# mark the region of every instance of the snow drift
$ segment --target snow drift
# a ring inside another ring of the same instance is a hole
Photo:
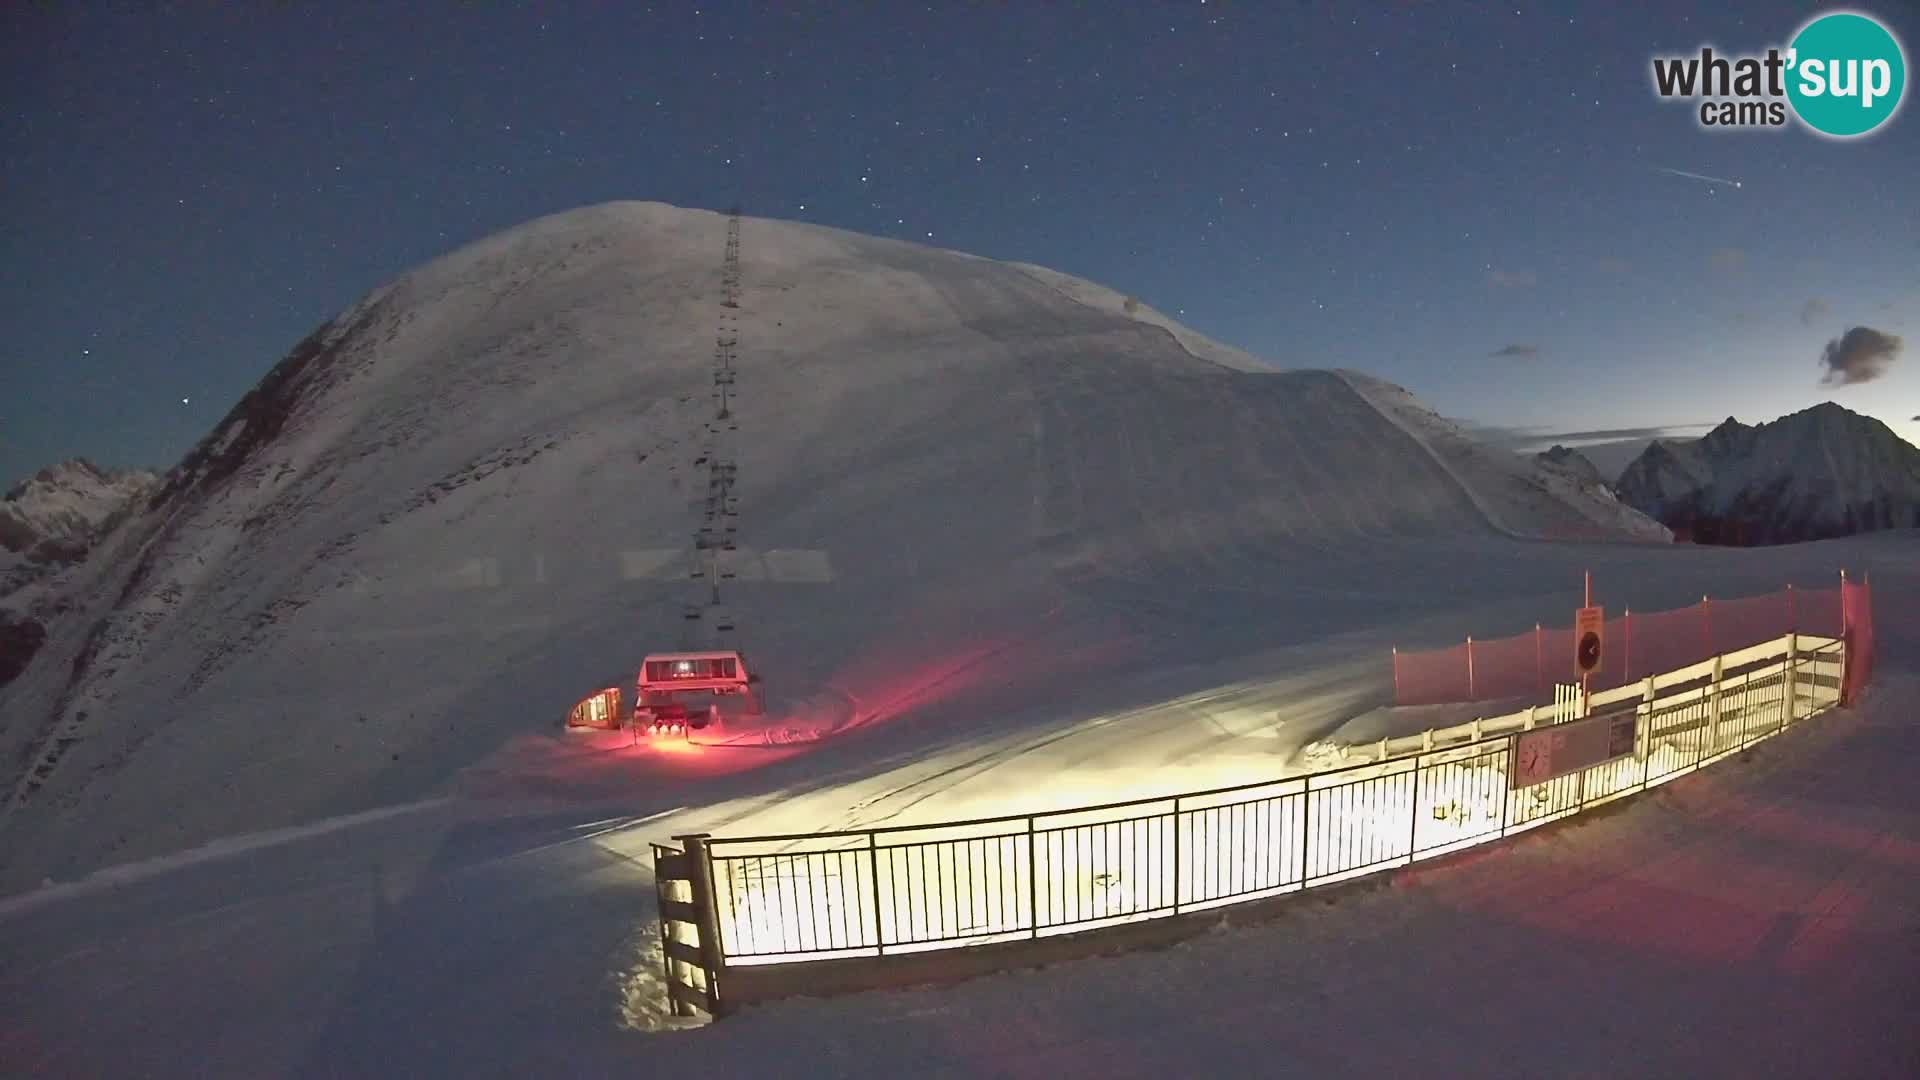
[[[379,289],[302,342],[172,471],[139,516],[105,538],[30,668],[1,692],[3,756],[13,771],[0,884],[17,884],[204,840],[417,797],[518,732],[555,725],[579,695],[629,677],[642,652],[681,644],[708,467],[721,457],[736,465],[740,531],[726,590],[740,644],[788,703],[843,698],[854,723],[955,711],[964,719],[987,691],[1047,686],[1057,695],[1151,657],[1164,666],[1255,646],[1207,618],[1327,589],[1330,566],[1360,580],[1364,553],[1464,536],[1664,538],[1664,529],[1512,455],[1480,448],[1396,387],[1351,373],[1270,370],[1106,289],[1043,270],[799,224],[746,220],[741,309],[720,306],[725,217],[655,204],[621,202],[548,217],[462,248]],[[737,338],[732,424],[714,424],[712,354],[718,329]],[[1351,627],[1373,616],[1329,602],[1320,625]]]

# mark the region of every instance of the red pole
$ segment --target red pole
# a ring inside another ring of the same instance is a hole
[[[1473,640],[1469,634],[1466,640],[1466,647],[1467,669],[1469,681],[1469,700],[1477,700],[1477,696],[1473,654]]]
[[[1543,633],[1541,624],[1536,623],[1536,692],[1543,692],[1545,688],[1544,679],[1544,664]]]
[[[1710,599],[1704,595],[1702,600],[1703,624],[1703,631],[1706,649],[1703,659],[1712,657],[1714,653],[1714,645],[1711,626]]]
[[[1623,621],[1622,678],[1623,685],[1631,681],[1630,658],[1631,632],[1631,613],[1630,608],[1625,610]]]
[[[1392,671],[1395,705],[1405,704],[1401,698],[1400,681],[1398,667],[1398,656],[1397,647],[1392,647],[1391,651],[1392,657]]]
[[[1793,586],[1790,582],[1786,587],[1788,632],[1793,634],[1797,630],[1795,617],[1794,596]]]
[[[1589,675],[1583,671],[1581,678],[1581,716],[1590,715],[1590,700]],[[1583,571],[1585,597],[1584,606],[1592,607],[1591,571]]]

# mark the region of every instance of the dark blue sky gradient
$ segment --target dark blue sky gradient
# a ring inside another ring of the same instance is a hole
[[[1443,412],[1489,424],[1574,429],[1765,419],[1831,398],[1920,437],[1920,357],[1905,355],[1876,383],[1819,386],[1819,348],[1856,323],[1912,338],[1920,324],[1920,116],[1911,104],[1874,138],[1842,145],[1802,131],[1703,132],[1688,105],[1655,100],[1647,68],[1652,54],[1781,45],[1815,8],[1802,4],[1611,3],[1532,5],[1184,4],[821,7],[728,5],[314,5],[303,11],[15,3],[0,13],[0,328],[0,483],[75,453],[113,464],[168,465],[306,332],[381,282],[462,243],[547,212],[628,197],[797,219],[1047,265],[1111,285],[1283,366],[1351,366],[1406,384]],[[1920,18],[1885,3],[1866,9],[1920,53]],[[1736,191],[1656,171],[1654,165],[1742,180]],[[1538,349],[1530,359],[1490,355],[1511,344]]]

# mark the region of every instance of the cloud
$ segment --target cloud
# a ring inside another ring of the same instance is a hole
[[[1545,442],[1558,442],[1569,446],[1583,443],[1676,437],[1688,437],[1712,428],[1712,423],[1699,423],[1630,428],[1598,429],[1536,434],[1533,438]]]
[[[1541,351],[1537,345],[1517,344],[1509,344],[1489,354],[1491,357],[1500,358],[1527,359],[1534,359],[1538,357]]]
[[[1847,385],[1871,381],[1885,374],[1900,352],[1903,343],[1901,338],[1869,327],[1857,326],[1847,330],[1843,336],[1830,342],[1824,347],[1820,362],[1825,371],[1821,383]]]
[[[1631,263],[1624,259],[1613,257],[1603,257],[1596,260],[1596,268],[1603,272],[1620,275],[1625,275],[1631,273],[1632,267]]]
[[[1818,318],[1830,312],[1830,306],[1821,298],[1815,297],[1806,301],[1801,310],[1800,317],[1803,324],[1810,325]]]
[[[1489,284],[1497,288],[1523,288],[1535,286],[1538,280],[1537,275],[1531,271],[1510,271],[1493,269],[1488,272]]]
[[[1715,251],[1710,255],[1710,263],[1715,270],[1724,273],[1738,273],[1746,267],[1747,253],[1742,248],[1723,248]]]

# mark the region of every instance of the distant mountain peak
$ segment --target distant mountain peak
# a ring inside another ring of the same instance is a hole
[[[132,501],[151,492],[159,480],[151,471],[105,469],[84,458],[77,457],[42,468],[30,477],[15,484],[0,501],[0,549],[24,556],[47,552],[50,543],[68,551],[88,548],[101,530]]]
[[[1794,542],[1882,529],[1920,526],[1920,453],[1880,421],[1828,400],[1754,427],[1730,417],[1697,442],[1655,441],[1622,474],[1618,492],[1624,500],[1685,535],[1707,542],[1761,544]]]
[[[21,673],[47,637],[39,613],[46,600],[46,583],[54,581],[62,570],[80,562],[127,513],[158,486],[158,477],[150,471],[104,469],[85,458],[75,458],[40,469],[30,477],[14,485],[0,501],[0,686],[5,686]]]
[[[1563,472],[1585,484],[1605,486],[1604,476],[1593,462],[1578,451],[1556,443],[1546,451],[1535,455],[1543,466]]]

